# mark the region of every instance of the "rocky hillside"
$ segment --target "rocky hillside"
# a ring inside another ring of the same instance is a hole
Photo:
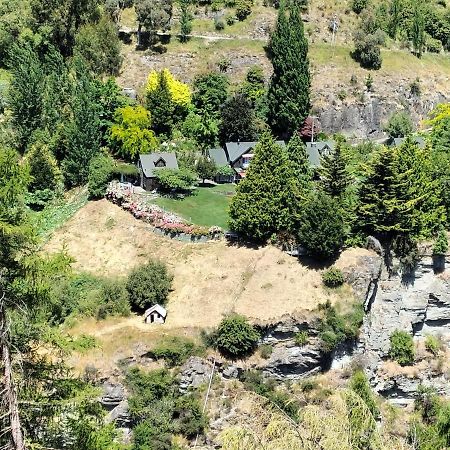
[[[319,117],[324,133],[343,132],[350,136],[380,138],[384,136],[382,129],[389,117],[397,110],[407,110],[417,124],[439,103],[448,101],[450,89],[450,59],[447,54],[424,54],[421,59],[414,57],[408,49],[400,49],[396,43],[388,42],[388,48],[382,49],[383,65],[379,71],[369,71],[362,68],[350,56],[353,47],[352,34],[360,19],[351,10],[349,3],[344,1],[329,2],[311,0],[309,8],[304,16],[305,26],[310,42],[310,54],[312,74],[312,91],[313,112]],[[271,66],[264,49],[276,19],[276,10],[258,4],[244,22],[237,22],[221,31],[215,30],[214,19],[228,16],[229,10],[213,11],[207,7],[197,7],[194,15],[192,37],[186,44],[179,43],[175,35],[179,30],[179,13],[175,12],[172,25],[172,36],[163,38],[166,44],[157,51],[136,51],[136,38],[132,31],[136,29],[136,17],[133,9],[126,10],[122,16],[122,26],[124,33],[131,36],[131,41],[123,47],[124,64],[119,80],[122,86],[141,90],[150,70],[158,70],[167,67],[183,81],[191,82],[196,75],[204,71],[223,67],[232,82],[237,83],[241,81],[250,65],[261,64],[268,80],[271,74]],[[328,24],[334,16],[340,25],[334,41]],[[411,94],[411,84],[419,78],[421,96]],[[370,73],[373,80],[372,88],[368,89],[365,82]]]

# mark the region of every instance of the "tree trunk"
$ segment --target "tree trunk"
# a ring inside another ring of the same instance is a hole
[[[12,360],[11,362],[9,332],[4,304],[4,297],[0,301],[0,350],[3,368],[2,386],[3,396],[3,403],[7,412],[7,423],[9,420],[10,450],[25,450],[25,446],[20,421],[17,391],[14,382],[13,375]]]

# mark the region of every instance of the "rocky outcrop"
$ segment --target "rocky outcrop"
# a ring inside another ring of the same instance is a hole
[[[314,340],[308,344],[303,346],[296,346],[293,342],[287,346],[283,345],[275,346],[270,358],[266,363],[263,371],[265,375],[280,379],[298,379],[303,378],[317,374],[322,370],[324,363],[324,357],[320,349],[319,341]]]
[[[102,386],[103,394],[100,400],[102,406],[109,411],[108,415],[106,417],[106,422],[114,422],[119,428],[127,428],[131,421],[128,409],[127,394],[123,385],[119,383],[113,383],[108,381]]]
[[[211,373],[213,369],[213,365],[208,361],[199,357],[194,356],[189,358],[183,366],[181,370],[180,382],[179,387],[180,392],[185,393],[191,388],[196,388],[203,384],[208,382],[209,378],[211,377]]]

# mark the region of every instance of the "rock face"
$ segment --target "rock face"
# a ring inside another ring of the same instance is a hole
[[[321,127],[324,132],[328,134],[332,134],[338,132],[355,136],[359,138],[365,138],[369,136],[373,138],[382,138],[386,136],[383,131],[383,127],[393,113],[399,110],[406,110],[411,116],[414,122],[418,123],[422,119],[438,104],[448,101],[448,98],[442,93],[437,92],[432,95],[423,96],[423,99],[410,94],[407,90],[408,86],[401,86],[401,90],[397,93],[398,101],[394,95],[389,97],[379,96],[375,94],[366,93],[362,101],[352,104],[337,104],[330,106],[332,102],[327,102],[327,108],[317,110]]]
[[[103,394],[100,401],[104,408],[108,410],[109,413],[106,418],[107,422],[115,422],[117,426],[127,428],[131,422],[128,410],[127,394],[123,385],[119,383],[106,382],[102,387],[103,391]]]
[[[199,357],[194,356],[189,358],[182,368],[179,388],[180,392],[185,393],[190,388],[195,388],[209,381],[213,368],[211,363]]]
[[[424,370],[412,380],[404,377],[390,378],[383,375],[382,370],[383,361],[387,359],[390,346],[390,337],[395,330],[407,331],[418,341],[422,339],[429,334],[441,337],[445,340],[450,338],[450,282],[444,274],[436,275],[433,260],[430,256],[424,256],[419,263],[413,273],[405,277],[401,272],[390,274],[384,266],[377,282],[377,289],[372,301],[367,302],[369,306],[360,335],[360,352],[364,357],[372,384],[378,392],[388,397],[392,397],[397,403],[408,403],[412,400],[419,384],[432,385],[442,392],[450,393],[450,387],[447,381],[443,382],[441,375],[429,370]]]

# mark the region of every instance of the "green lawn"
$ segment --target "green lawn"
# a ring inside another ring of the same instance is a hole
[[[226,184],[210,187],[200,187],[195,190],[191,196],[188,196],[183,199],[176,199],[164,197],[151,201],[169,211],[172,211],[192,223],[206,227],[217,225],[224,229],[228,229],[228,207],[235,190],[235,185]]]

